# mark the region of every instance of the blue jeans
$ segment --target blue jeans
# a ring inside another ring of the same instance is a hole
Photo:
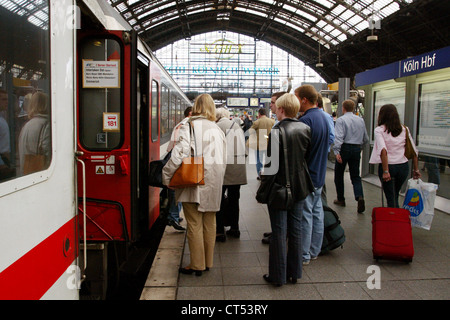
[[[169,197],[169,209],[167,218],[168,220],[172,220],[178,222],[179,222],[179,214],[181,210],[182,206],[182,203],[180,202],[176,203],[175,200],[175,191],[171,189],[168,189]]]
[[[381,182],[382,182],[382,186],[387,202],[387,207],[399,208],[398,197],[399,197],[399,193],[403,184],[406,180],[408,176],[409,172],[409,164],[410,163],[406,162],[402,164],[388,164],[391,180],[387,182],[383,181],[382,177],[383,175],[383,171],[382,164],[379,164],[378,174]]]
[[[364,197],[363,192],[362,184],[360,174],[360,169],[361,149],[359,145],[352,145],[344,143],[341,148],[340,155],[342,159],[342,164],[337,161],[335,163],[335,172],[334,181],[336,189],[337,195],[337,200],[341,201],[345,200],[344,193],[344,177],[345,169],[348,162],[350,176],[353,187],[354,196],[356,201],[360,197]]]
[[[321,251],[324,229],[324,215],[321,197],[322,187],[316,189],[306,197],[304,201],[302,222],[301,229],[302,241],[303,261],[308,261],[313,257],[317,257]]]
[[[269,206],[269,211],[272,233],[269,246],[269,277],[274,283],[285,284],[287,277],[294,279],[301,278],[302,274],[301,238],[301,228],[302,212],[304,200],[295,203],[292,210],[285,211],[272,209]],[[288,239],[287,244],[285,239]]]
[[[263,166],[262,160],[263,161],[266,150],[256,150],[256,165],[257,175],[260,176]]]

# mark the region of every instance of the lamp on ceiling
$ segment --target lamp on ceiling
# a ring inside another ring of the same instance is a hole
[[[320,48],[320,42],[318,42],[319,47],[318,50],[318,63],[316,63],[316,68],[321,68],[323,67],[323,63],[321,63]]]
[[[367,36],[366,41],[369,42],[376,42],[378,40],[378,36],[373,34],[375,33],[374,32],[372,28],[371,33],[371,35]]]

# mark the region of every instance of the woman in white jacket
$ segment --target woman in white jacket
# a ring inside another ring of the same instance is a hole
[[[216,219],[217,229],[216,241],[226,241],[224,229],[225,220],[230,224],[231,229],[226,232],[227,235],[237,238],[240,238],[239,223],[239,212],[240,186],[247,184],[245,146],[245,138],[244,133],[239,124],[234,121],[230,120],[230,112],[222,107],[216,110],[217,125],[224,132],[227,143],[227,164],[222,191],[222,202],[221,210],[217,212]],[[227,202],[225,199],[225,191],[227,194]]]
[[[203,94],[196,98],[192,112],[192,116],[187,123],[182,126],[179,131],[179,139],[172,151],[171,159],[167,163],[163,169],[163,183],[167,185],[185,157],[190,157],[191,151],[197,146],[196,154],[204,157],[204,185],[180,189],[176,189],[175,193],[176,201],[182,202],[187,225],[187,235],[190,252],[190,264],[180,269],[180,273],[202,275],[202,271],[207,270],[213,266],[213,257],[216,233],[216,212],[220,210],[222,188],[226,166],[226,142],[224,133],[216,124],[215,105],[211,95]],[[195,134],[191,136],[190,126],[192,126]],[[195,143],[193,140],[195,135]]]

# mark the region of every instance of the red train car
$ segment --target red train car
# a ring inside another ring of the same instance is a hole
[[[181,114],[190,102],[158,61],[151,51],[139,38],[136,32],[117,16],[118,23],[110,25],[103,23],[100,28],[93,26],[79,30],[77,40],[77,124],[77,136],[78,172],[83,174],[78,174],[79,213],[86,216],[86,223],[80,223],[81,231],[86,237],[87,260],[101,261],[90,268],[90,262],[87,267],[88,276],[86,281],[90,288],[101,287],[103,297],[108,286],[102,279],[113,279],[113,283],[118,281],[117,276],[121,270],[127,270],[127,263],[133,255],[146,255],[145,250],[133,250],[133,245],[147,235],[160,214],[160,189],[148,186],[148,167],[150,161],[160,159],[174,123],[181,120]]]

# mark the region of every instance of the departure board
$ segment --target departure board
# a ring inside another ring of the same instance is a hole
[[[386,104],[393,104],[397,109],[401,123],[405,122],[404,121],[405,105],[405,97],[406,89],[405,84],[401,86],[392,88],[380,89],[376,89],[374,92],[374,113],[373,117],[374,121],[373,126],[373,131],[378,125],[378,117],[379,111],[382,106]],[[374,138],[372,130],[372,139]]]
[[[442,154],[442,151],[450,152],[450,79],[441,81],[419,84],[419,133],[418,137],[419,147],[424,147],[428,149],[436,149],[438,154]]]

